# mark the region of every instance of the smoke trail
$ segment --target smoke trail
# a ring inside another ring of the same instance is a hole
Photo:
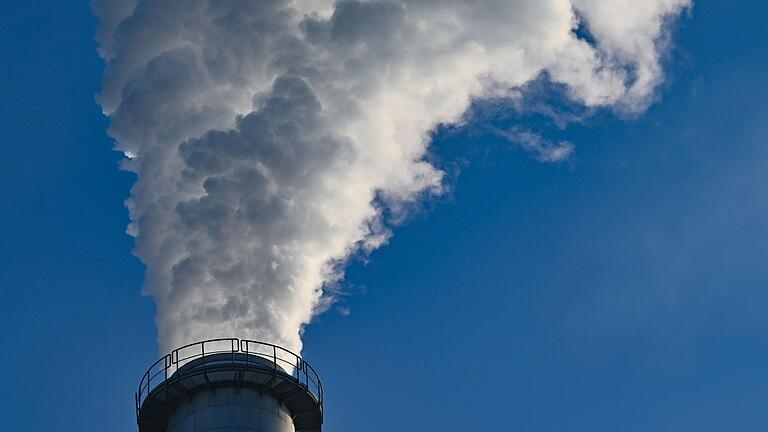
[[[565,85],[571,99],[589,107],[609,106],[626,113],[645,109],[662,77],[659,63],[667,24],[688,6],[688,0],[394,0],[383,1],[269,0],[94,0],[93,8],[103,21],[97,35],[107,65],[98,101],[112,120],[109,132],[126,156],[124,167],[138,175],[127,204],[131,219],[129,233],[136,237],[135,254],[147,265],[145,290],[156,299],[161,350],[199,339],[229,335],[260,339],[301,350],[300,329],[323,307],[323,287],[343,276],[339,263],[354,252],[378,248],[389,236],[381,215],[384,206],[396,210],[408,202],[441,190],[442,173],[424,160],[431,130],[440,123],[458,122],[472,100],[514,89],[546,73],[551,81]],[[545,142],[533,133],[517,131],[513,135],[544,161],[562,160],[572,147]]]

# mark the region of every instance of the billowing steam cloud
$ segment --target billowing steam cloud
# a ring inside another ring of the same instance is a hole
[[[384,206],[396,212],[406,203],[441,190],[442,173],[424,160],[431,131],[439,124],[459,121],[472,100],[512,91],[545,73],[550,81],[566,86],[570,99],[590,107],[609,106],[626,113],[643,111],[662,78],[659,61],[665,42],[665,29],[688,5],[689,0],[422,0],[351,1],[298,0],[94,0],[94,9],[102,20],[98,36],[107,66],[99,102],[112,120],[109,132],[127,157],[124,167],[139,176],[127,203],[131,218],[129,232],[136,237],[136,254],[147,266],[145,290],[155,298],[161,350],[200,339],[228,335],[260,339],[301,350],[300,330],[325,303],[322,289],[342,277],[339,263],[354,252],[376,249],[389,237],[381,215]],[[544,162],[566,159],[573,145],[550,142],[531,131],[515,129],[505,134]]]

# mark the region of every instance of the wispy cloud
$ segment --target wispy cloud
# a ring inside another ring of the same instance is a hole
[[[513,128],[509,130],[502,130],[498,128],[491,128],[492,133],[504,138],[510,142],[519,146],[531,154],[539,161],[555,163],[562,162],[568,159],[574,151],[575,147],[573,143],[566,141],[553,142],[531,131],[519,128]]]

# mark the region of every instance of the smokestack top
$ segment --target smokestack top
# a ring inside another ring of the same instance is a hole
[[[270,395],[289,413],[297,431],[320,431],[323,418],[323,393],[321,380],[312,366],[295,353],[273,344],[236,338],[223,338],[203,341],[181,347],[161,358],[152,365],[143,376],[135,396],[137,420],[140,432],[166,431],[170,413],[181,403],[192,398],[196,393],[221,389],[234,389],[237,393],[243,388],[250,388]]]

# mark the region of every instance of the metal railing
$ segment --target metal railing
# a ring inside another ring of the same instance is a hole
[[[259,357],[272,362],[272,374],[283,373],[290,376],[298,384],[306,388],[316,399],[322,412],[323,402],[323,390],[320,377],[312,366],[298,355],[284,348],[273,344],[251,340],[232,338],[220,338],[202,341],[180,347],[156,361],[143,375],[135,396],[137,420],[143,402],[153,390],[159,386],[186,364],[197,359],[202,359],[203,366],[207,357],[220,354],[232,354],[231,363],[241,365],[258,365],[251,356]],[[239,360],[234,356],[238,353],[245,354],[245,361]]]

